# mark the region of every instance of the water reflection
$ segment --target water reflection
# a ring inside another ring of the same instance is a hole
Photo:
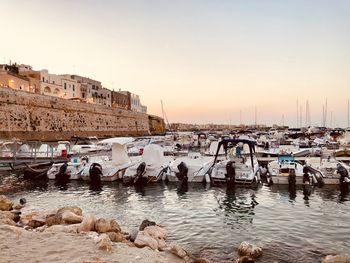
[[[350,209],[349,195],[347,192],[341,193],[338,186],[326,186],[322,188],[307,188],[300,186],[293,188],[286,186],[261,187],[256,190],[236,187],[210,187],[199,184],[189,184],[184,188],[175,183],[125,187],[120,183],[102,183],[100,189],[92,189],[88,183],[84,182],[71,181],[62,188],[52,182],[46,182],[28,185],[24,191],[13,192],[10,196],[14,201],[24,197],[28,200],[28,208],[47,209],[68,205],[78,205],[86,212],[102,217],[114,217],[124,227],[137,227],[141,221],[147,218],[165,226],[169,232],[170,242],[176,241],[195,254],[207,250],[220,251],[225,259],[241,241],[257,241],[264,245],[264,255],[261,262],[320,262],[320,255],[318,251],[330,253],[345,253],[348,249],[348,245],[345,241],[350,234],[350,223],[348,216]]]

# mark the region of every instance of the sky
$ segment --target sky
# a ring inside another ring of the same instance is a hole
[[[350,96],[350,0],[296,0],[290,1],[268,0],[197,0],[145,0],[141,1],[131,0],[59,0],[0,0],[1,26],[0,51],[0,63],[14,62],[32,65],[34,69],[46,69],[55,74],[78,74],[99,80],[107,88],[117,90],[127,90],[140,96],[142,104],[146,105],[150,114],[162,116],[161,100],[169,122],[234,124],[255,124],[255,107],[258,124],[283,124],[297,126],[297,100],[302,107],[302,120],[304,125],[306,104],[308,99],[312,125],[320,125],[322,120],[322,108],[327,98],[327,126],[348,127],[348,100]]]

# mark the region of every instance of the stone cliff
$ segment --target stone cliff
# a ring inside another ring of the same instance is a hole
[[[149,134],[158,134],[163,133],[165,128],[163,119],[156,116],[103,106],[79,102],[48,96],[20,91],[7,88],[0,88],[0,138],[5,139],[17,138],[23,140],[41,140],[45,141],[54,140],[66,140],[71,138],[71,136],[95,136],[100,137],[123,136],[127,135],[133,136]]]

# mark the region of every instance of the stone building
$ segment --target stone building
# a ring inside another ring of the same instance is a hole
[[[0,86],[29,92],[35,92],[35,88],[28,77],[19,75],[19,71],[18,66],[15,64],[9,65],[4,64],[0,65]]]
[[[147,113],[147,107],[142,105],[140,100],[140,96],[132,93],[128,91],[120,91],[118,92],[127,95],[129,100],[130,106],[130,110],[136,112],[143,113]]]
[[[111,107],[111,97],[112,95],[110,90],[106,88],[102,87],[102,85],[100,81],[95,80],[77,75],[70,75],[71,79],[75,80],[80,84],[81,92],[81,98],[85,100],[89,103],[94,103]]]
[[[129,110],[131,109],[130,100],[130,94],[129,92],[125,93],[118,91],[112,91],[112,96],[111,103],[112,107],[116,108],[120,108]]]

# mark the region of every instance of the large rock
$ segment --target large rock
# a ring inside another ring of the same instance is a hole
[[[119,232],[122,230],[116,220],[112,219],[108,219],[100,218],[95,221],[95,226],[94,224],[95,231],[99,233],[115,232]]]
[[[0,195],[0,210],[3,211],[8,211],[12,210],[13,204],[13,202],[5,196],[4,195]]]
[[[14,222],[18,222],[20,219],[20,212],[8,211],[0,211],[0,219],[8,218],[9,219],[13,220]]]
[[[83,221],[81,223],[78,228],[78,232],[85,232],[94,231],[95,229],[95,217],[93,215],[89,214],[88,214],[83,217]]]
[[[100,250],[108,252],[112,250],[112,244],[110,239],[108,235],[106,234],[101,234],[96,240],[96,244],[99,250]]]
[[[185,260],[186,262],[190,260],[191,259],[191,255],[184,249],[179,245],[175,243],[170,245],[169,246],[169,251],[175,255]]]
[[[64,207],[50,213],[46,216],[46,225],[50,226],[54,225],[65,224],[75,224],[83,222],[82,211],[79,207],[73,206],[67,206],[69,207]]]
[[[74,224],[81,223],[83,221],[83,217],[74,213],[70,211],[65,211],[60,215],[61,217],[61,222],[64,224]]]
[[[251,244],[245,241],[244,241],[239,245],[238,252],[240,256],[246,256],[254,258],[258,258],[262,256],[263,253],[262,248],[259,247],[253,244]]]
[[[157,224],[153,221],[151,221],[147,219],[143,220],[139,228],[140,231],[143,231],[146,227],[150,226],[154,226]]]
[[[322,261],[322,263],[350,263],[350,255],[346,254],[341,254],[339,255],[327,255]]]
[[[142,248],[147,246],[153,249],[153,250],[157,250],[158,248],[158,241],[152,237],[144,233],[144,231],[139,231],[135,240],[134,243],[137,247]]]
[[[32,211],[21,216],[19,223],[23,226],[28,226],[32,228],[36,228],[45,225],[46,219],[46,212]]]
[[[149,226],[144,229],[144,233],[156,239],[163,239],[163,240],[167,239],[167,231],[163,228],[156,225],[152,226]]]
[[[62,219],[55,214],[49,214],[51,215],[47,215],[45,220],[45,224],[48,226],[59,225],[62,223]]]
[[[63,207],[58,209],[57,211],[57,215],[59,215],[59,216],[64,213],[64,212],[69,211],[75,214],[76,215],[82,216],[82,209],[76,206],[66,206],[68,207]]]

